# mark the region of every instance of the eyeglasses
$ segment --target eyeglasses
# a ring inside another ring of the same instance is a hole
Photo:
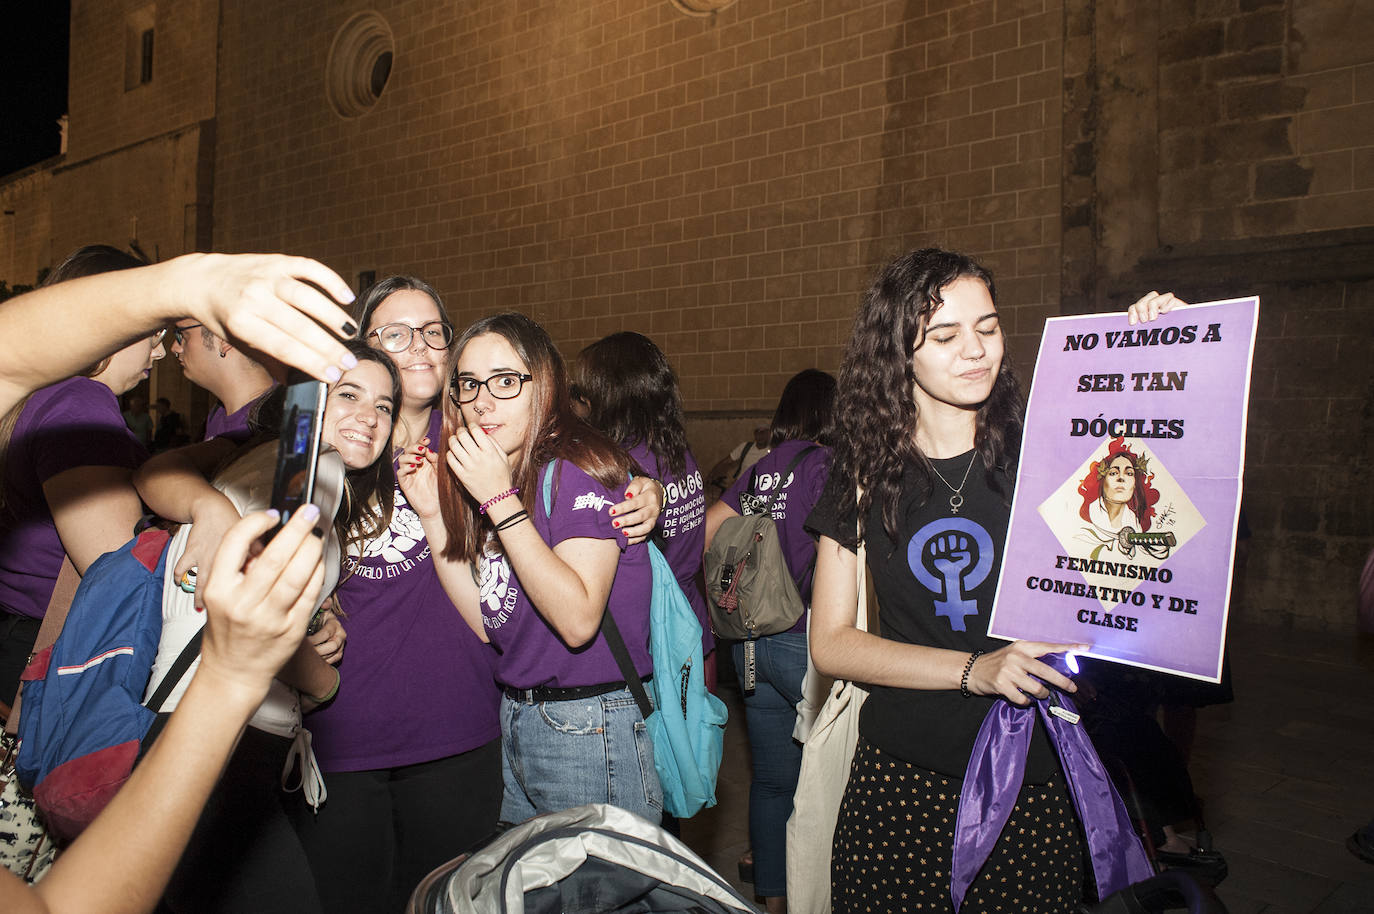
[[[177,345],[184,345],[186,332],[205,326],[199,323],[188,325],[175,325],[170,328]]]
[[[404,351],[412,345],[414,334],[418,332],[426,345],[434,350],[446,350],[453,340],[453,328],[442,321],[436,320],[427,323],[418,328],[402,323],[392,323],[384,325],[371,332],[368,336],[375,336],[381,348],[388,352],[396,353]]]
[[[154,349],[160,345],[161,345],[167,332],[167,328],[163,328],[150,335],[150,348]]]
[[[463,404],[475,400],[481,387],[485,386],[491,396],[497,399],[512,399],[519,396],[523,388],[523,384],[532,380],[532,375],[513,372],[499,372],[482,381],[466,376],[455,378],[450,382],[449,393],[451,400],[456,404]]]

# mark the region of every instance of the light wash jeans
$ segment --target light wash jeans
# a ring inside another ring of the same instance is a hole
[[[661,820],[663,794],[655,769],[652,739],[634,698],[627,688],[584,699],[530,704],[504,696],[500,711],[504,792],[500,819],[517,824],[537,814],[553,812],[589,803],[610,803],[658,824]]]
[[[807,648],[805,633],[786,632],[759,638],[756,642],[756,691],[744,694],[745,715],[752,759],[752,777],[749,796],[749,828],[754,860],[756,893],[763,897],[786,896],[786,823],[791,814],[801,764],[802,748],[792,737],[806,664]],[[744,642],[736,642],[733,646],[735,664],[742,692],[744,687]]]

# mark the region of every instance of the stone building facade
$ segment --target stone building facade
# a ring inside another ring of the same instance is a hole
[[[698,453],[708,465],[769,411],[786,378],[803,367],[837,368],[855,304],[875,266],[908,247],[937,243],[975,253],[994,270],[1012,354],[1028,370],[1046,316],[1121,307],[1145,287],[1169,287],[1196,301],[1259,292],[1263,303],[1250,418],[1245,506],[1254,537],[1246,579],[1252,615],[1304,626],[1349,628],[1355,577],[1374,536],[1374,494],[1362,485],[1374,423],[1374,52],[1359,37],[1374,32],[1374,9],[1365,4],[1287,0],[735,0],[709,16],[691,16],[669,0],[435,0],[167,1],[73,0],[71,142],[65,159],[0,183],[0,199],[48,200],[46,217],[28,217],[12,258],[0,247],[0,276],[14,280],[88,238],[123,242],[133,217],[148,252],[284,250],[320,258],[349,279],[415,271],[437,285],[459,324],[499,308],[523,309],[546,324],[567,354],[611,331],[637,328],[658,340],[680,371]],[[132,43],[150,20],[156,36],[152,82],[130,85]]]

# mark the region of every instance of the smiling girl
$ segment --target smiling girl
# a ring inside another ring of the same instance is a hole
[[[306,912],[322,910],[303,850],[288,817],[278,782],[298,763],[300,784],[309,797],[322,793],[307,734],[302,729],[302,710],[331,699],[342,679],[308,637],[280,672],[244,734],[170,882],[165,900],[172,911],[259,912]],[[243,514],[269,505],[277,455],[276,437],[265,430],[256,442],[238,450],[224,437],[154,457],[135,476],[140,493],[161,516],[185,523],[169,544],[163,602],[163,630],[147,693],[154,692],[182,650],[204,623],[203,594],[211,579],[207,573],[189,589],[182,586],[186,555],[209,545],[211,551]],[[322,453],[318,479],[328,479],[325,463],[340,461],[346,483],[326,541],[324,598],[339,580],[343,549],[384,529],[390,517],[393,480],[386,452],[401,381],[389,359],[357,343],[350,344],[358,363],[328,389],[321,439],[333,450]],[[279,388],[260,405],[257,426],[275,430],[284,392]],[[188,671],[160,712],[171,714],[191,678]],[[203,473],[222,463],[210,483]]]
[[[859,738],[834,834],[831,874],[835,912],[883,910],[950,911],[953,848],[975,836],[954,833],[964,780],[981,726],[998,701],[1024,707],[1033,698],[1047,698],[1049,686],[1073,693],[1074,682],[1041,659],[1049,653],[1085,646],[991,639],[987,633],[1008,519],[1021,432],[1022,398],[1009,362],[990,272],[965,255],[929,248],[903,255],[880,271],[860,306],[839,378],[835,456],[829,483],[807,525],[820,537],[811,624],[811,657],[821,673],[872,684],[859,719]],[[1063,771],[1041,723],[1031,720],[1034,730],[1015,803],[986,860],[977,862],[960,911],[1075,911],[1084,894],[1083,841]],[[856,548],[861,538],[878,600],[880,632],[857,630],[858,575]],[[1150,293],[1130,308],[1130,323],[1152,319],[1177,304],[1173,296]],[[972,809],[975,823],[989,817],[989,810]]]

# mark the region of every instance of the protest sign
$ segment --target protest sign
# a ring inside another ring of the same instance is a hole
[[[1220,679],[1241,489],[1249,384],[1257,320],[1257,297],[1178,308],[1152,322],[1131,327],[1122,313],[1047,320],[1029,400],[1013,506],[989,634],[1000,638],[1093,644],[1088,655],[1215,682]]]

